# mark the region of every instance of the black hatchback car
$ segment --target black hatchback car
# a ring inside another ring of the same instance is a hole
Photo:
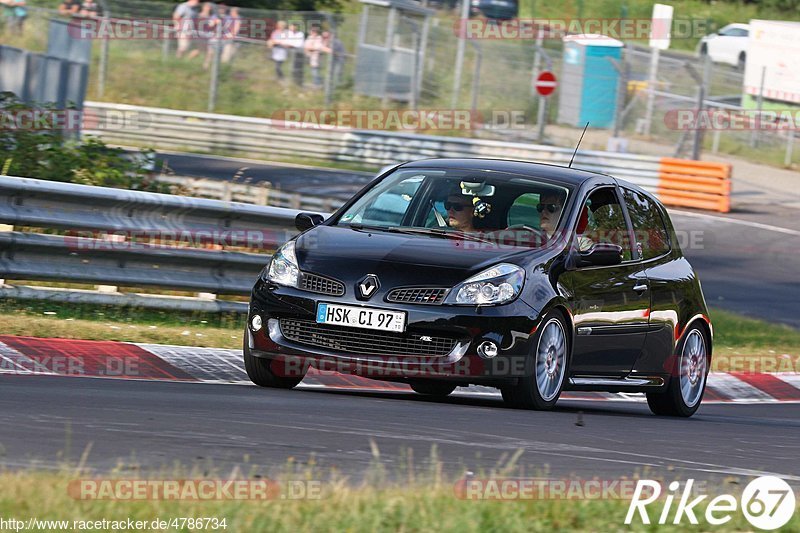
[[[485,159],[435,159],[404,163],[381,174],[325,221],[321,215],[300,213],[295,222],[301,233],[277,250],[253,287],[244,345],[244,362],[251,381],[262,386],[289,388],[299,384],[309,367],[407,383],[418,393],[444,397],[460,385],[475,384],[499,388],[505,401],[516,407],[552,409],[563,390],[646,393],[650,410],[659,415],[690,416],[697,410],[703,395],[711,359],[712,329],[698,277],[682,253],[669,216],[658,200],[637,186],[606,175],[551,165]]]

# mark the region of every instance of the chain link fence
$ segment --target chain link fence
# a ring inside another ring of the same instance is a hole
[[[388,81],[381,96],[369,96],[357,88],[370,71],[358,60],[366,45],[386,45],[390,13],[371,5],[368,12],[340,14],[239,9],[243,25],[235,39],[195,38],[182,58],[177,56],[179,41],[171,30],[172,4],[139,0],[111,0],[106,15],[113,19],[151,20],[154,30],[142,38],[95,39],[93,48],[88,98],[93,100],[271,118],[284,116],[289,109],[307,118],[309,112],[335,109],[382,110],[468,110],[476,117],[465,130],[425,131],[430,133],[555,143],[575,142],[581,130],[577,124],[559,124],[559,101],[566,89],[560,86],[547,100],[546,108],[539,110],[545,99],[536,96],[533,83],[540,71],[549,70],[561,77],[565,49],[561,39],[549,37],[540,41],[523,38],[467,39],[459,86],[454,85],[459,34],[457,13],[438,10],[427,20],[418,13],[399,13],[391,40],[392,47],[413,58],[411,84],[416,88],[407,99],[394,96],[404,92]],[[744,76],[736,67],[709,63],[690,53],[662,51],[654,83],[651,79],[651,50],[638,43],[627,43],[615,68],[618,73],[615,122],[605,130],[593,129],[595,138],[624,138],[649,142],[660,155],[692,156],[699,149],[708,153],[729,153],[784,166],[800,164],[800,149],[795,149],[794,129],[767,131],[708,129],[698,139],[693,128],[674,123],[676,112],[697,111],[702,90],[704,108],[740,112]],[[320,54],[320,77],[315,81],[309,60],[301,49],[290,51],[280,80],[267,40],[279,21],[294,22],[306,36],[313,25],[330,34],[329,51]],[[46,50],[48,19],[59,16],[55,10],[31,7],[22,33],[2,33],[2,43],[37,50]],[[625,143],[608,142],[611,149],[624,149]],[[394,55],[387,62],[400,61]]]

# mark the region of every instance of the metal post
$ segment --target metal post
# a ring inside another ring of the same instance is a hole
[[[221,39],[217,38],[214,48],[211,70],[208,107],[208,112],[214,112],[217,98],[219,75],[219,71],[221,55]],[[220,32],[217,30],[218,36]]]
[[[469,12],[470,0],[462,0],[461,18],[458,22],[459,31],[454,72],[453,87],[451,99],[451,108],[454,109],[458,106],[458,98],[460,89],[465,49],[466,27],[469,17]]]
[[[477,110],[478,96],[479,98],[480,81],[482,58],[482,48],[479,42],[471,42],[475,50],[476,55],[475,59],[471,92],[471,109],[473,113]]]
[[[788,132],[787,144],[784,162],[784,166],[788,168],[791,166],[792,162],[793,155],[794,135],[794,128],[790,128]]]
[[[654,109],[655,93],[657,80],[658,66],[660,53],[660,49],[656,48],[651,48],[651,59],[648,80],[648,84],[647,99],[645,117],[643,132],[645,136],[649,136],[651,132],[652,117]]]
[[[766,69],[765,65],[762,69],[759,91],[757,99],[757,110],[759,122],[760,123],[762,115],[763,105],[763,98],[765,79]],[[759,142],[759,133],[758,128],[752,128],[751,133],[750,143],[751,147],[757,147]]]
[[[107,74],[107,70],[109,50],[109,38],[103,38],[101,45],[98,68],[97,93],[97,98],[102,99],[104,95],[105,83]],[[104,14],[103,18],[104,23],[108,23],[108,16]]]
[[[336,61],[334,50],[334,43],[337,36],[336,22],[334,18],[330,18],[329,21],[331,40],[329,44],[330,50],[328,56],[327,67],[324,84],[324,101],[326,107],[330,106],[334,89],[335,80],[334,79],[334,65]]]
[[[418,106],[417,82],[419,53],[419,46],[418,25],[411,21],[411,24],[413,28],[412,41],[412,48],[413,52],[410,83],[409,89],[410,105],[411,110],[416,110]]]
[[[537,141],[542,142],[544,139],[545,124],[546,120],[547,98],[543,96],[539,96],[539,100],[537,120]]]
[[[704,57],[703,74],[698,89],[697,118],[699,120],[704,110],[704,103],[710,82],[711,78],[711,64],[710,55],[706,54]],[[692,159],[697,160],[701,158],[702,147],[704,135],[704,128],[697,127],[697,123],[694,134],[692,155]]]
[[[627,83],[627,68],[624,59],[620,62],[612,58],[608,58],[612,65],[619,75],[616,94],[615,111],[613,133],[613,138],[618,138],[622,127],[623,113]]]
[[[530,87],[530,93],[532,97],[536,95],[535,83],[538,77],[540,71],[541,57],[541,49],[543,42],[544,31],[541,25],[538,25],[536,41],[535,42],[535,52]]]
[[[397,13],[397,9],[393,7],[390,8],[387,23],[387,27],[385,47],[387,53],[384,78],[383,83],[383,87],[382,106],[385,108],[389,101],[388,94],[389,86],[388,88],[389,70],[392,63],[392,58],[394,47],[394,37]]]
[[[416,80],[417,84],[416,91],[419,99],[422,92],[422,83],[425,67],[426,51],[428,44],[429,21],[429,17],[425,15],[423,22],[422,32],[419,55],[417,67],[417,76]]]

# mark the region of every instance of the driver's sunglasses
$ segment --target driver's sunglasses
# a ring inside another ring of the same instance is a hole
[[[454,202],[445,201],[444,203],[444,207],[446,211],[451,209],[457,212],[460,212],[467,207],[465,204],[459,203],[452,203]]]
[[[546,209],[550,213],[554,213],[561,209],[561,205],[553,203],[540,203],[536,205],[537,212],[541,213]]]

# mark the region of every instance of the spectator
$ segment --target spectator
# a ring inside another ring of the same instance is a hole
[[[308,37],[305,42],[304,47],[305,54],[308,58],[312,74],[312,81],[315,87],[322,87],[322,79],[320,73],[320,57],[322,51],[328,53],[331,51],[326,47],[318,26],[312,26]]]
[[[275,64],[275,70],[277,78],[282,81],[284,78],[282,67],[288,56],[288,34],[285,21],[278,21],[275,29],[271,34],[266,46],[271,47],[271,57]]]
[[[303,32],[298,30],[297,26],[294,24],[290,24],[288,33],[289,35],[289,46],[293,52],[293,70],[292,68],[294,82],[299,86],[303,86],[303,74],[305,59],[303,52],[304,40],[305,37]]]
[[[59,6],[58,10],[61,15],[69,16],[78,14],[81,6],[81,0],[64,0]]]
[[[206,70],[210,65],[212,59],[220,44],[220,26],[221,18],[213,11],[213,4],[209,2],[204,3],[198,20],[199,36],[201,40],[201,45],[206,44],[206,52],[203,66]]]
[[[222,63],[226,63],[230,62],[238,46],[235,40],[241,28],[241,19],[237,7],[231,7],[229,11],[222,18],[222,32],[223,46],[221,59]]]
[[[335,87],[339,85],[346,57],[346,50],[341,40],[334,34],[325,30],[322,35],[326,52],[331,54],[331,63],[333,86]]]
[[[102,9],[96,1],[92,0],[83,0],[78,14],[82,17],[93,18],[102,16]]]
[[[21,34],[23,30],[24,21],[27,17],[27,10],[25,6],[25,0],[0,0],[0,2],[3,6],[3,15],[6,21],[8,28],[11,32]]]
[[[196,31],[195,24],[198,17],[198,12],[199,0],[188,0],[178,5],[173,12],[173,19],[177,36],[177,52],[176,56],[180,58],[188,51],[192,44],[192,40],[196,37]],[[201,50],[195,48],[190,51],[188,56],[190,59],[197,56]]]

